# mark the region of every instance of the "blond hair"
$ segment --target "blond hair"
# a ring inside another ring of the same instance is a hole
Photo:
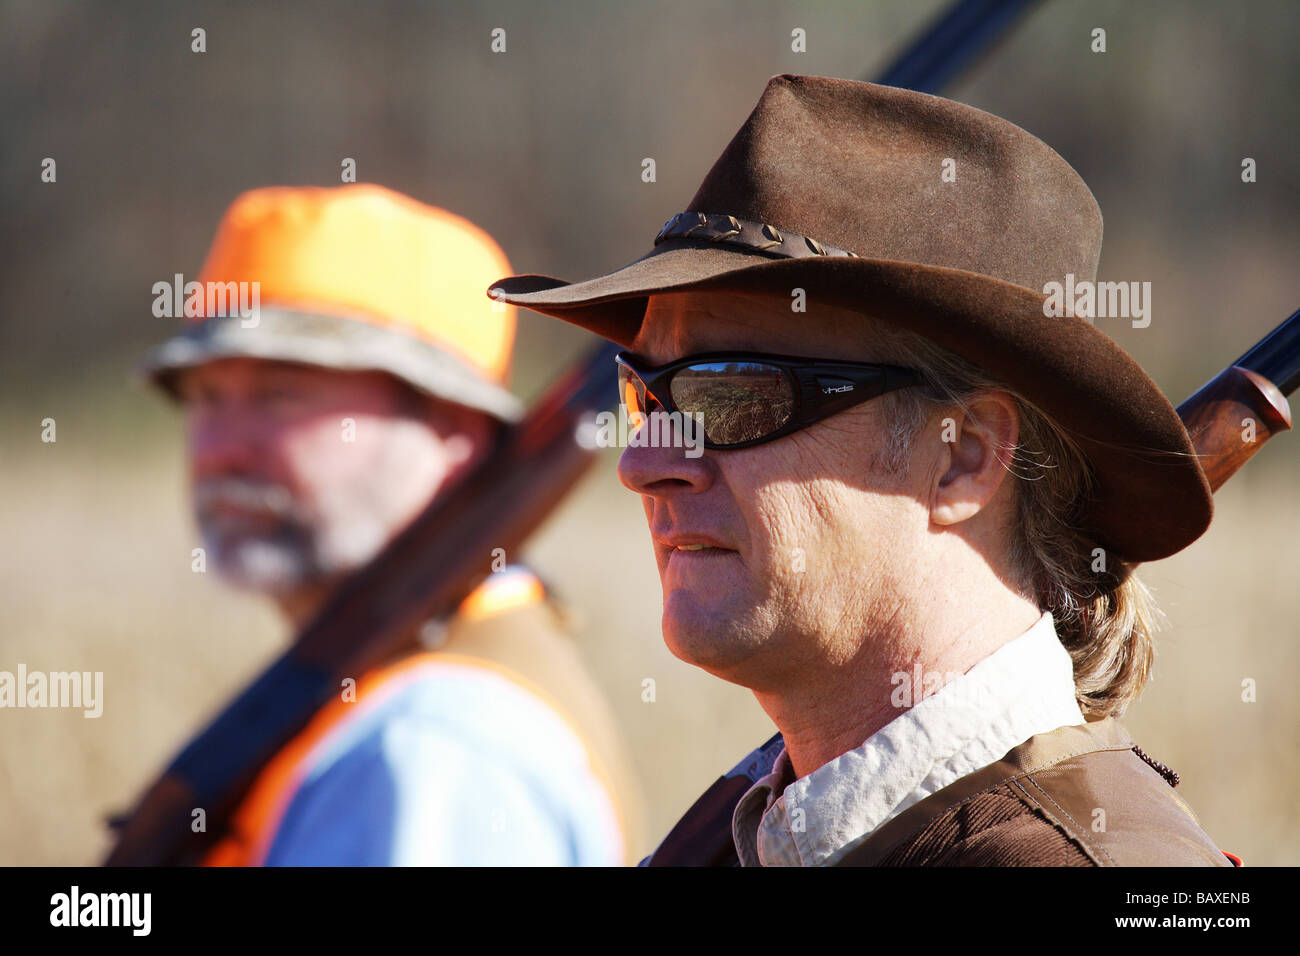
[[[995,389],[1011,395],[1020,411],[1019,436],[1014,448],[1005,449],[1008,471],[1015,477],[1015,514],[1008,558],[1024,594],[1052,613],[1058,637],[1073,659],[1076,697],[1086,719],[1120,715],[1140,693],[1150,674],[1154,653],[1154,633],[1161,615],[1149,590],[1133,572],[1133,566],[1108,555],[1081,529],[1081,505],[1092,495],[1093,477],[1089,461],[1069,434],[1034,403],[964,359],[910,331],[882,324],[878,338],[880,359],[918,370],[924,384],[890,393],[881,400],[890,439],[883,454],[876,456],[875,465],[891,473],[906,473],[912,444],[935,408],[955,406],[970,414],[969,400],[977,391]]]

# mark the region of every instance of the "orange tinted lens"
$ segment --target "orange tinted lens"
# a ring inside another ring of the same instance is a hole
[[[631,372],[626,367],[619,365],[619,379],[621,399],[625,407],[630,428],[639,428],[645,411],[642,401],[638,383]]]

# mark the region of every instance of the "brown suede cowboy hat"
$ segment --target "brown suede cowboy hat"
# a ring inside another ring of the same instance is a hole
[[[662,227],[649,254],[609,274],[575,284],[537,274],[505,278],[488,290],[493,297],[568,321],[628,347],[638,332],[650,294],[691,290],[766,292],[788,297],[794,287],[805,288],[809,300],[829,301],[911,329],[972,362],[1027,396],[1077,439],[1095,469],[1095,497],[1084,513],[1085,533],[1114,556],[1131,561],[1155,560],[1180,550],[1205,532],[1213,514],[1210,488],[1175,409],[1137,363],[1085,317],[1045,317],[1046,284],[1095,279],[1103,229],[1099,207],[1083,180],[1053,149],[1011,123],[957,102],[895,88],[830,78],[784,75],[771,78],[757,106],[714,165],[689,205]]]

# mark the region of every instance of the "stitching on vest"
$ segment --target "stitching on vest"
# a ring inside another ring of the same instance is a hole
[[[1137,756],[1159,773],[1172,788],[1176,788],[1181,780],[1179,774],[1166,764],[1148,755],[1135,743],[1132,749]]]
[[[1092,841],[1083,835],[1085,828],[1076,820],[1049,794],[1042,787],[1032,776],[1026,775],[1025,779],[1056,808],[1060,815],[1072,824],[1077,833],[1067,832],[1066,835],[1083,846],[1091,848],[1104,857],[1113,867],[1118,865],[1102,845]],[[1027,799],[1034,799],[1020,782],[1016,781],[1013,785],[1025,793]],[[1063,825],[1061,829],[1066,829]]]

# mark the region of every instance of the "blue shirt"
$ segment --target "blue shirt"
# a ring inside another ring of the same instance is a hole
[[[356,711],[329,731],[303,759],[301,783],[290,799],[263,864],[268,866],[513,865],[623,865],[625,858],[624,838],[614,798],[576,731],[539,695],[497,668],[439,654],[385,682],[355,702]]]

